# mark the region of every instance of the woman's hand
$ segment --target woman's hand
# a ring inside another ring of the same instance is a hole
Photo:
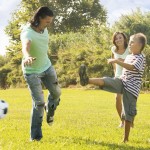
[[[27,57],[23,60],[23,62],[24,66],[28,66],[32,65],[33,61],[37,59],[34,57],[29,56]]]

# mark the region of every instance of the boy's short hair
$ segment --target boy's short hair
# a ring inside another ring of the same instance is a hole
[[[142,51],[147,43],[147,39],[145,35],[142,33],[136,33],[138,34],[134,34],[133,37],[134,38],[138,39],[141,44],[142,44],[141,51]]]

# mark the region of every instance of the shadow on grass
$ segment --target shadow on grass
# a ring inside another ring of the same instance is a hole
[[[60,136],[59,138],[61,139],[58,141],[62,141],[61,140],[66,142],[67,144],[67,141],[70,145],[70,143],[75,144],[80,144],[78,145],[84,144],[88,146],[89,145],[90,147],[96,145],[94,146],[99,146],[97,145],[107,147],[112,150],[114,149],[125,150],[150,150],[150,147],[144,148],[140,146],[134,147],[135,146],[131,146],[129,145],[124,143],[120,143],[116,144],[117,143],[112,143],[100,141],[93,140],[89,139],[85,139],[81,137],[70,137]]]

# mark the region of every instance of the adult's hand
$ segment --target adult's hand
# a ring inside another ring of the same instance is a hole
[[[24,66],[28,66],[32,65],[33,61],[37,59],[34,57],[28,56],[30,57],[26,57],[23,61]]]

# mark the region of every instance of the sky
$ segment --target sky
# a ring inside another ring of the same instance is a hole
[[[0,0],[0,15],[1,13],[0,22],[0,55],[4,55],[6,51],[4,50],[7,48],[4,48],[8,45],[9,41],[8,42],[9,38],[5,33],[4,30],[5,28],[8,24],[8,22],[11,18],[11,13],[18,8],[19,3],[20,5],[21,0]]]
[[[108,18],[108,22],[111,26],[115,21],[117,21],[122,14],[129,14],[133,11],[137,9],[135,8],[140,8],[142,12],[146,12],[150,11],[150,0],[100,0],[100,2],[104,7],[107,11]]]
[[[122,14],[128,14],[135,10],[137,8],[139,8],[144,12],[150,11],[150,1],[148,0],[100,0],[100,2],[104,7],[107,10],[108,22],[111,26],[115,21],[117,21]],[[21,1],[22,0],[0,0],[0,15],[1,13],[0,22],[0,55],[4,55],[6,51],[4,50],[7,48],[5,48],[9,43],[9,39],[7,35],[5,34],[4,30],[5,28],[8,24],[8,22],[11,18],[11,13],[12,13],[18,8]]]

